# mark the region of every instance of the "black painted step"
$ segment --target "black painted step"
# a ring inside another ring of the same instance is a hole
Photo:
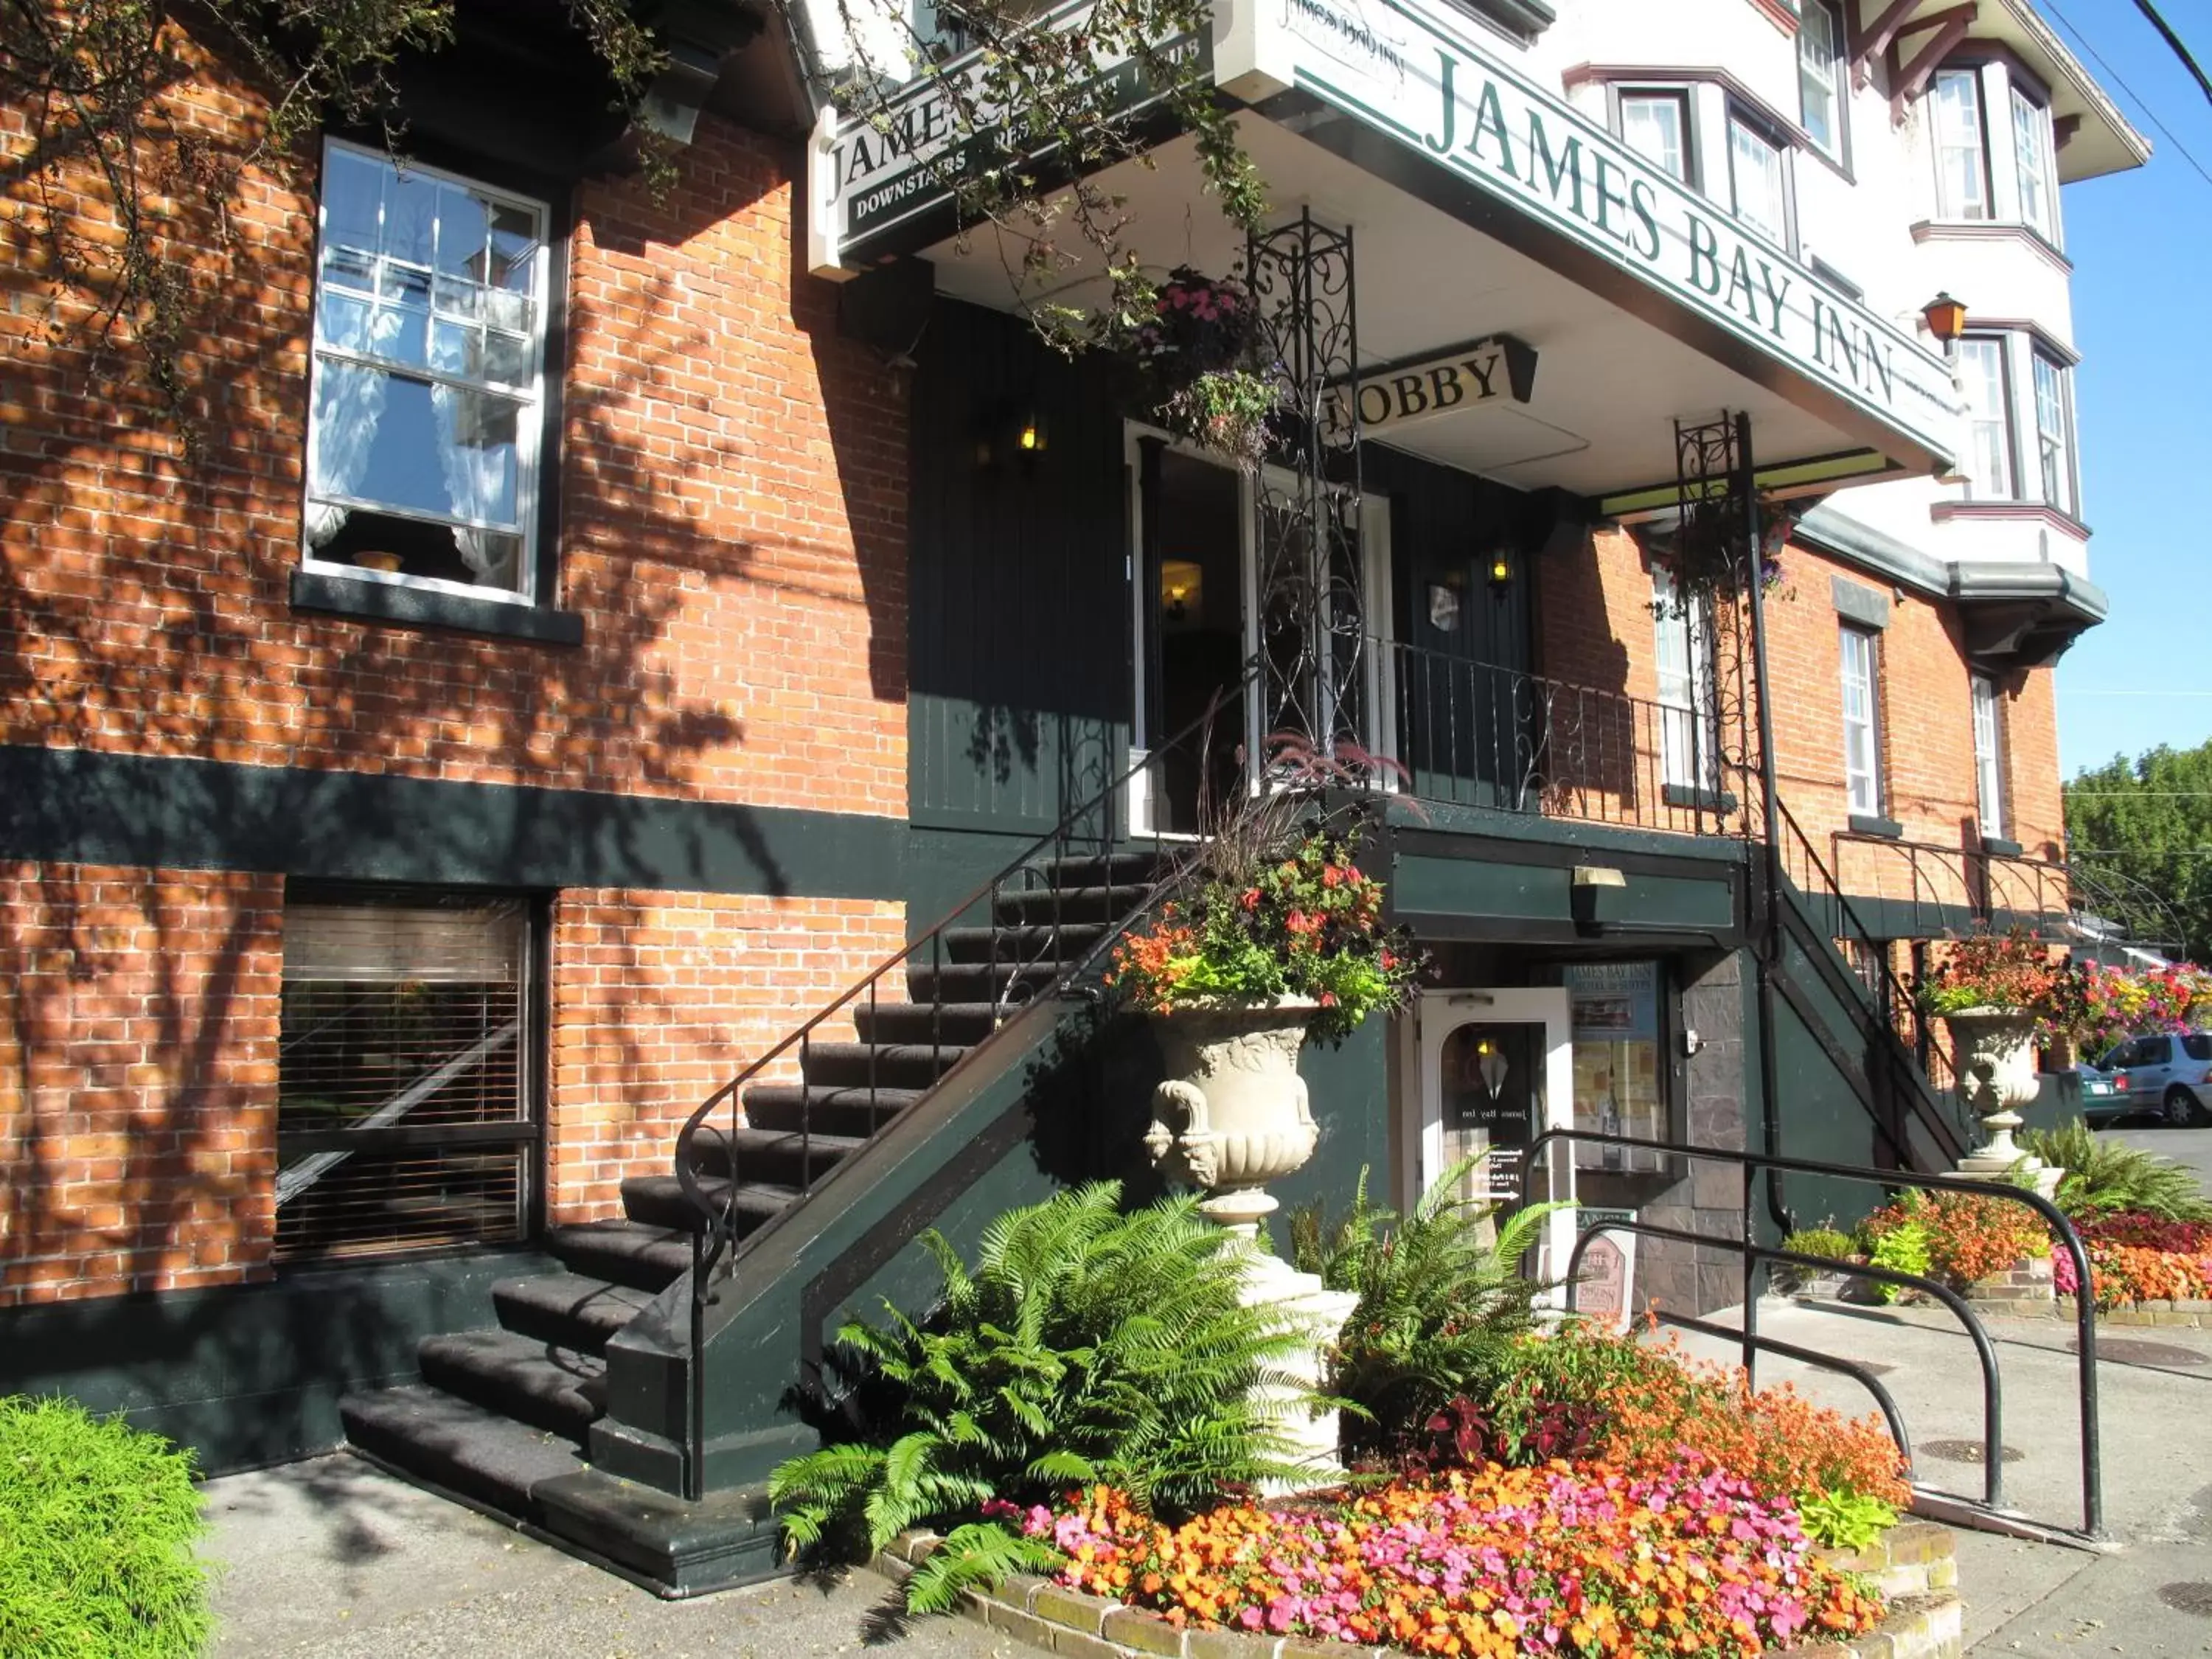
[[[732,1132],[722,1126],[702,1127],[692,1142],[697,1168],[707,1176],[735,1176],[744,1182],[804,1187],[828,1172],[838,1161],[864,1144],[863,1138],[821,1133],[805,1135],[788,1130],[743,1127]]]
[[[687,1233],[701,1227],[705,1218],[683,1190],[676,1175],[631,1177],[622,1182],[621,1192],[626,1214],[634,1221],[647,1226]],[[783,1185],[749,1182],[736,1188],[736,1204],[741,1237],[781,1212],[800,1195],[797,1188]],[[698,1183],[702,1194],[719,1210],[728,1202],[732,1189],[727,1179],[702,1176]]]
[[[984,1003],[996,996],[1006,1006],[1017,1006],[1054,985],[1061,974],[1058,964],[994,969],[980,963],[948,963],[940,968],[908,969],[908,988],[917,1003],[927,1004],[939,996],[950,1001]]]
[[[428,1338],[418,1346],[418,1359],[423,1379],[431,1385],[535,1427],[564,1435],[580,1444],[591,1425],[604,1411],[604,1361],[599,1356],[550,1346],[511,1330],[478,1329]]]
[[[968,1051],[966,1045],[945,1045],[933,1049],[928,1043],[823,1042],[810,1045],[805,1058],[805,1076],[810,1084],[857,1085],[874,1084],[878,1087],[924,1090]]]
[[[583,1466],[575,1446],[560,1435],[533,1428],[440,1389],[419,1382],[342,1397],[338,1408],[348,1441],[361,1451],[410,1475],[525,1521],[540,1520],[529,1495],[537,1482],[577,1473]]]
[[[547,1250],[575,1273],[656,1293],[690,1269],[692,1257],[690,1240],[665,1230],[642,1226],[629,1220],[608,1220],[549,1229]]]
[[[1178,854],[1172,852],[1148,848],[1115,851],[1111,855],[1087,854],[1047,860],[1036,866],[1048,883],[1067,887],[1102,884],[1110,878],[1115,885],[1148,886],[1162,876]]]
[[[1041,888],[1026,891],[1001,892],[994,919],[1001,922],[1044,924],[1058,920],[1063,924],[1082,922],[1104,924],[1119,923],[1140,904],[1150,887],[1146,884],[1133,883],[1110,888],[1094,885],[1060,889]]]
[[[994,961],[1001,964],[1075,961],[1097,944],[1109,931],[1104,923],[1070,921],[1055,927],[1048,916],[1034,924],[950,928],[944,933],[945,959],[953,963],[980,963]],[[928,952],[922,952],[918,965],[928,966]]]
[[[606,1340],[625,1326],[653,1298],[647,1291],[566,1272],[500,1281],[492,1287],[493,1303],[502,1327],[538,1340],[595,1354],[603,1352]]]
[[[996,1026],[999,1011],[988,1003],[942,1005],[934,1008],[917,1003],[884,1003],[873,1009],[857,1006],[853,1012],[856,1029],[864,1042],[879,1042],[927,1048],[934,1043],[970,1045],[981,1042]]]
[[[870,1138],[922,1096],[924,1089],[878,1086],[872,1090],[864,1084],[801,1085],[771,1083],[747,1088],[743,1097],[745,1118],[756,1131],[774,1131],[795,1135],[805,1128],[817,1141],[825,1135],[859,1141]],[[817,1154],[812,1160],[817,1176],[823,1165]],[[739,1173],[755,1173],[741,1160]]]

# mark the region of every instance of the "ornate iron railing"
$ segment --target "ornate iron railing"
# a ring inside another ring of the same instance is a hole
[[[1930,938],[1957,930],[1960,924],[2002,928],[2021,926],[2040,937],[2061,939],[2071,908],[2072,878],[2067,865],[1987,850],[1838,830],[1832,834],[1832,866],[1840,878],[1857,867],[1869,873],[1860,890],[1910,908],[1909,924],[1895,931],[1899,937]]]

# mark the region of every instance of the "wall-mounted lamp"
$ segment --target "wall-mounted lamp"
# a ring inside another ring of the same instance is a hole
[[[974,447],[977,468],[985,470],[1010,459],[1030,465],[1048,448],[1048,430],[1044,416],[1032,407],[1000,405],[988,413],[980,425]]]
[[[1048,447],[1048,434],[1042,416],[1033,410],[1022,416],[1015,441],[1015,447],[1018,453],[1027,457],[1044,453]]]
[[[1943,345],[1947,355],[1965,332],[1967,317],[1967,306],[1945,292],[1940,293],[1922,309],[1922,317],[1932,337]]]
[[[1502,597],[1510,586],[1513,573],[1511,557],[1507,549],[1500,548],[1491,556],[1488,569],[1488,582],[1493,595]]]
[[[1161,604],[1164,620],[1171,628],[1183,625],[1203,615],[1203,568],[1194,561],[1165,560],[1161,566]]]

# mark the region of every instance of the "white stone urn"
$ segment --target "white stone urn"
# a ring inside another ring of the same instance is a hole
[[[1263,1186],[1305,1165],[1319,1139],[1306,1085],[1296,1071],[1315,1001],[1283,998],[1267,1004],[1219,1003],[1152,1016],[1168,1075],[1153,1091],[1153,1120],[1144,1140],[1157,1168],[1206,1192],[1198,1208],[1237,1237],[1243,1263],[1242,1297],[1246,1305],[1270,1309],[1305,1339],[1302,1348],[1279,1363],[1283,1378],[1261,1384],[1258,1395],[1283,1432],[1288,1460],[1305,1472],[1298,1479],[1269,1485],[1273,1494],[1331,1485],[1343,1476],[1337,1462],[1340,1425],[1335,1410],[1313,1412],[1304,1402],[1326,1380],[1330,1351],[1358,1300],[1352,1293],[1328,1290],[1316,1274],[1301,1273],[1258,1244],[1257,1224],[1279,1205]]]
[[[1945,1016],[1955,1041],[1960,1097],[1982,1121],[1989,1139],[1960,1164],[1961,1172],[1980,1175],[2002,1175],[2024,1162],[2031,1173],[2042,1168],[2040,1161],[2021,1152],[2012,1137],[2022,1121],[2016,1109],[2032,1102],[2038,1094],[2033,1043],[2034,1016],[2015,1006],[1990,1006],[1959,1010]]]
[[[1313,1153],[1319,1135],[1305,1085],[1296,1070],[1316,1002],[1281,998],[1268,1003],[1218,1003],[1152,1017],[1165,1063],[1166,1079],[1156,1086],[1146,1145],[1156,1166],[1207,1193],[1199,1208],[1217,1223],[1249,1231],[1279,1206],[1263,1184],[1301,1169]]]

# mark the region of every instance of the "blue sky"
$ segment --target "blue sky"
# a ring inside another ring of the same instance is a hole
[[[2085,517],[2092,527],[2090,573],[2112,599],[2110,620],[2088,632],[2062,660],[2057,676],[2061,757],[2064,775],[2162,743],[2190,747],[2212,738],[2212,588],[2208,580],[2204,500],[2212,490],[2212,191],[2173,141],[2212,173],[2212,106],[2129,0],[2037,0],[2043,11],[2154,148],[2148,167],[2065,187],[2065,239],[2076,266],[2073,286]],[[2162,0],[2159,8],[2200,61],[2212,67],[2212,4],[2206,0]],[[2145,104],[2173,137],[2160,132],[2143,113]]]

